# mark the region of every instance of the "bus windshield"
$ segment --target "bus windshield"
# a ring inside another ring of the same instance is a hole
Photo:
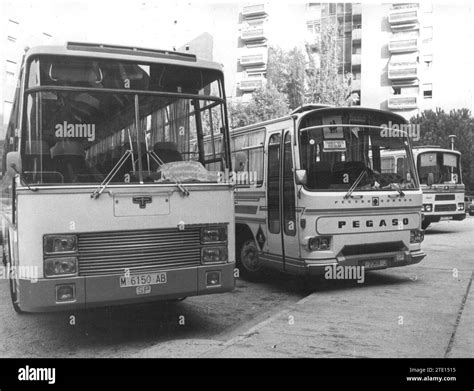
[[[376,118],[363,115],[360,112],[352,116],[330,115],[322,116],[317,114],[303,120],[300,126],[300,148],[301,167],[307,171],[307,189],[317,191],[345,191],[350,189],[357,190],[373,190],[414,189],[418,187],[409,143],[405,132],[394,131],[385,124],[389,123],[386,118]],[[402,159],[403,164],[397,164],[393,158],[389,160],[385,157],[389,151],[396,151]]]
[[[429,151],[418,154],[417,161],[418,172],[421,184],[428,184],[429,173],[433,175],[433,184],[462,184],[461,180],[459,158],[458,154],[442,151]]]
[[[224,170],[229,160],[221,137],[216,139],[212,156],[205,152],[203,143],[190,143],[194,139],[200,139],[207,135],[220,135],[228,127],[225,121],[220,72],[191,68],[187,71],[182,67],[159,64],[147,65],[88,60],[56,61],[41,58],[31,62],[26,99],[21,151],[24,178],[31,184],[99,184],[113,171],[112,183],[135,184],[141,180],[159,183],[169,181],[171,176],[162,174],[165,167],[174,179],[183,182],[217,182],[217,175],[211,174],[210,169]]]

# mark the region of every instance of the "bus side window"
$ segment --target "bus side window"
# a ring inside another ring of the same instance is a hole
[[[401,177],[405,177],[405,159],[402,157],[401,157],[397,159],[397,174],[401,176]]]
[[[291,136],[289,132],[285,136],[284,140],[283,161],[283,207],[284,229],[285,234],[291,236],[296,236],[296,221],[295,198],[295,188],[293,174],[293,163],[291,143]]]
[[[270,233],[275,234],[280,233],[280,212],[279,208],[280,200],[279,175],[280,169],[280,146],[281,134],[272,134],[269,140],[268,149],[268,168],[267,173],[268,177],[267,194],[268,216],[268,228]]]

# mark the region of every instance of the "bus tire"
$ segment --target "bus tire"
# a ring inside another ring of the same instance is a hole
[[[256,281],[260,279],[262,275],[262,265],[260,261],[259,262],[258,248],[253,238],[249,238],[251,239],[246,239],[238,245],[237,258],[237,266],[239,270],[239,276],[246,280],[251,281]]]
[[[424,221],[423,220],[421,227],[424,231],[430,224],[430,222]]]

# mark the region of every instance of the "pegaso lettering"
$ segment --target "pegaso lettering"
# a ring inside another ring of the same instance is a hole
[[[368,220],[364,221],[358,220],[347,221],[343,220],[338,221],[338,228],[341,229],[348,226],[355,229],[363,227],[369,227],[367,228],[376,227],[401,226],[400,225],[406,226],[410,223],[408,218],[399,219],[395,218],[390,220],[382,219],[377,222],[373,220]]]

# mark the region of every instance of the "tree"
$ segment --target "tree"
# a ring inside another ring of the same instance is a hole
[[[272,86],[278,91],[287,96],[290,109],[293,109],[304,104],[305,79],[306,77],[305,73],[306,59],[302,50],[296,47],[287,52],[280,48],[275,46],[271,46],[268,51],[267,71],[266,75],[267,83]]]
[[[286,96],[270,84],[263,87],[255,91],[252,95],[250,102],[246,103],[238,102],[229,104],[229,115],[231,123],[231,128],[239,127],[263,121],[280,117],[288,114],[290,110]]]
[[[423,145],[438,145],[444,148],[450,149],[451,145],[448,136],[452,134],[457,136],[454,143],[455,149],[461,152],[461,161],[463,176],[463,181],[467,189],[474,190],[474,162],[473,139],[474,119],[468,109],[451,110],[449,114],[438,107],[435,111],[431,110],[426,110],[420,114],[411,118],[410,122],[420,126],[420,139],[414,141],[414,146]]]
[[[352,73],[340,74],[338,68],[340,57],[340,49],[337,42],[337,28],[334,24],[330,23],[323,26],[320,47],[320,61],[316,60],[308,45],[306,47],[307,54],[309,59],[309,66],[307,70],[307,79],[305,95],[305,103],[316,103],[329,104],[339,106],[345,106],[350,105],[358,100],[357,94],[351,93],[351,89]]]

